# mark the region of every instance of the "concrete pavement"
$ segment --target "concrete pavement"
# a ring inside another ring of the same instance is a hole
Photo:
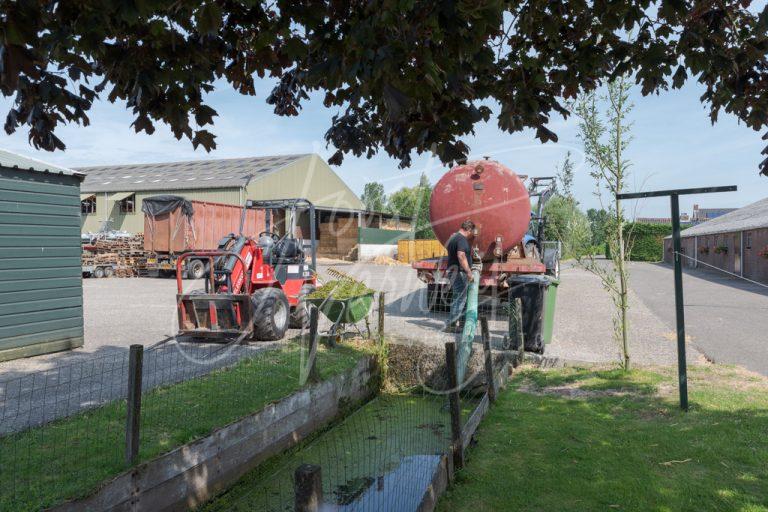
[[[716,363],[737,364],[768,376],[768,288],[754,284],[720,273],[695,269],[686,271],[683,278],[686,331],[690,338],[690,344]],[[630,267],[630,280],[631,288],[642,302],[668,329],[670,337],[674,340],[675,324],[674,285],[672,267],[666,264],[632,263]]]

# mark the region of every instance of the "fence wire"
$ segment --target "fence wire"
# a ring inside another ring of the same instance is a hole
[[[87,495],[104,482],[131,467],[126,459],[126,401],[129,366],[127,349],[34,372],[11,375],[0,381],[0,510],[38,510]],[[411,510],[417,507],[443,454],[451,454],[451,427],[448,395],[422,389],[407,393],[383,394],[353,412],[344,420],[287,453],[266,462],[223,495],[206,504],[204,510],[292,510],[294,497],[294,470],[304,462],[321,467],[325,500],[342,510]],[[307,378],[307,340],[285,342],[233,345],[170,342],[147,348],[143,353],[142,391],[138,463],[145,461],[257,411],[300,388]],[[319,351],[317,366],[322,379],[352,368],[362,354],[344,345]],[[465,424],[486,389],[481,385],[467,385],[461,392],[461,420]],[[357,404],[345,404],[351,411]]]
[[[324,502],[330,510],[375,512],[417,510],[443,456],[451,456],[451,426],[448,394],[420,388],[407,393],[383,393],[358,409],[334,426],[295,448],[266,462],[248,474],[237,484],[201,508],[205,512],[242,511],[263,511],[272,512],[294,510],[296,469],[305,463],[320,467]],[[461,423],[464,427],[486,392],[483,373],[470,375],[460,393]]]
[[[104,481],[128,468],[125,449],[128,350],[117,350],[111,353],[32,372],[10,371],[0,382],[0,511],[37,510],[86,495]],[[139,461],[144,461],[256,411],[301,387],[306,375],[306,350],[299,341],[243,345],[225,345],[171,342],[147,349],[144,353]],[[356,358],[351,354],[348,358],[320,359],[320,372],[336,372],[350,365]]]
[[[368,511],[415,510],[433,476],[441,455],[448,452],[451,439],[447,397],[423,391],[405,394],[384,394],[358,409],[337,425],[312,440],[256,469],[238,484],[202,509],[209,512],[229,510],[246,511],[278,511],[293,510],[294,498],[294,472],[301,464],[313,464],[321,468],[324,501],[335,506],[335,510]]]

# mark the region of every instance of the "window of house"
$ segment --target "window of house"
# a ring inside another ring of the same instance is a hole
[[[751,232],[747,232],[745,235],[745,248],[747,249],[751,249],[752,243],[752,234]]]
[[[120,201],[120,213],[125,214],[131,214],[135,212],[135,194]]]
[[[96,199],[94,195],[90,197],[85,199],[81,201],[81,214],[92,214],[96,213]]]

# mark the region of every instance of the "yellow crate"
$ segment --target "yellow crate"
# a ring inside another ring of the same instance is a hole
[[[398,241],[398,261],[405,263],[411,263],[418,260],[444,256],[448,253],[439,241],[428,239],[420,239],[418,240],[402,240]]]

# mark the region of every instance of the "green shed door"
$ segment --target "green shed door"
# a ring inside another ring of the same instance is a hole
[[[83,308],[81,263],[79,179],[73,176],[0,168],[0,361],[78,347],[83,345]]]

